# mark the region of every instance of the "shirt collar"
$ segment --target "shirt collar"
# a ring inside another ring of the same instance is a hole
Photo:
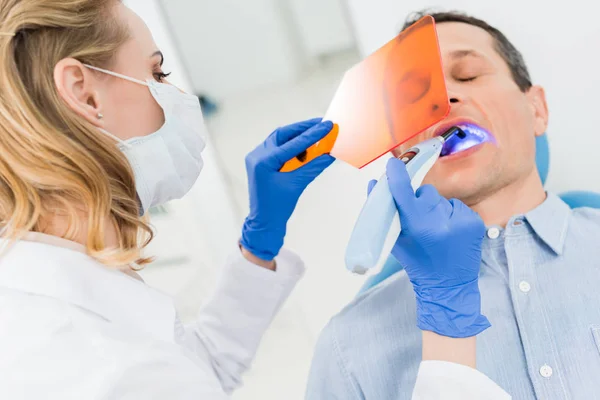
[[[75,250],[54,245],[24,241],[18,241],[6,248],[0,257],[0,287],[58,299],[92,312],[131,331],[143,332],[159,340],[174,342],[174,334],[176,314],[173,302],[170,297],[155,290],[143,283],[117,270],[109,269],[85,254]],[[4,239],[0,239],[0,244],[4,247],[8,242]]]
[[[571,209],[564,201],[554,194],[548,193],[545,201],[535,209],[525,214],[525,218],[537,235],[558,255],[562,254],[567,233],[569,221],[571,213]]]

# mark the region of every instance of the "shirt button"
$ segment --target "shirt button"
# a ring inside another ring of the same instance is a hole
[[[547,365],[543,365],[540,369],[539,371],[542,377],[546,378],[550,378],[552,376],[553,372],[552,368],[551,367]]]
[[[531,289],[531,288],[530,284],[526,281],[521,281],[519,284],[519,289],[524,293],[528,293]]]
[[[519,226],[523,224],[523,221],[521,219],[517,219],[513,222],[513,226]]]
[[[492,227],[487,230],[487,234],[488,238],[493,239],[497,239],[500,235],[500,230],[496,227]]]

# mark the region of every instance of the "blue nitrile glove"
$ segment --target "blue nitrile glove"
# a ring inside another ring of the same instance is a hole
[[[425,185],[419,188],[416,193],[412,189],[409,176],[403,161],[393,158],[387,163],[387,175],[390,188],[399,212],[402,230],[392,251],[393,256],[403,265],[415,291],[417,303],[417,326],[422,330],[432,331],[444,336],[459,338],[475,336],[491,326],[489,322],[481,313],[481,305],[478,281],[481,259],[481,247],[485,231],[485,226],[479,215],[457,199],[448,200],[441,196],[433,186]]]
[[[283,245],[287,223],[295,208],[300,196],[309,184],[335,160],[330,155],[322,155],[300,168],[290,172],[278,172],[284,164],[326,136],[334,127],[330,121],[321,122],[321,118],[300,122],[277,129],[260,145],[246,156],[246,166],[248,178],[250,203],[250,212],[245,221],[242,231],[241,245],[258,258],[269,261],[273,260]]]

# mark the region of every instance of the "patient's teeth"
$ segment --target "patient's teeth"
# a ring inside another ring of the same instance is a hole
[[[455,135],[447,140],[443,147],[441,155],[443,156],[460,152],[468,149],[476,145],[486,142],[490,142],[495,143],[495,138],[491,133],[477,125],[473,124],[461,124],[457,125],[466,135],[463,139]]]

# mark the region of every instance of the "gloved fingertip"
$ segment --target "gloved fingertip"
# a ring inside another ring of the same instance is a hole
[[[452,206],[454,210],[459,210],[466,209],[470,211],[473,211],[461,201],[455,198],[452,198],[448,200],[449,202]]]
[[[377,183],[378,181],[374,179],[368,183],[367,191],[367,195],[370,195],[371,192]]]
[[[325,154],[318,157],[311,161],[314,165],[323,166],[327,167],[332,164],[335,160],[336,159],[328,154]]]
[[[399,212],[401,207],[405,213],[409,210],[412,210],[415,200],[415,195],[408,172],[404,163],[396,158],[392,158],[387,162],[386,174],[390,191],[399,210]]]
[[[330,121],[323,121],[309,128],[310,134],[312,136],[319,137],[319,140],[325,137],[333,128],[333,123]]]
[[[271,144],[277,146],[281,146],[299,136],[319,125],[321,118],[314,118],[314,119],[298,122],[288,125],[279,128],[275,130],[265,143],[269,142]]]
[[[309,129],[303,134],[307,139],[308,141],[312,142],[316,142],[321,140],[327,136],[331,132],[333,128],[333,123],[330,121],[326,121],[318,124],[314,126]]]
[[[439,196],[439,194],[437,190],[433,185],[429,184],[425,184],[425,185],[420,186],[415,193],[415,196],[418,198],[432,196]]]
[[[324,120],[320,117],[314,117],[316,118],[309,119],[303,122],[306,123],[317,124],[323,121]]]
[[[330,161],[331,162],[337,161],[335,160],[337,159],[329,154],[325,154],[321,156],[319,156]]]
[[[321,124],[322,124],[324,128],[326,128],[330,130],[332,129],[334,125],[332,121],[328,120],[324,120],[326,121],[322,121]]]
[[[388,167],[391,166],[395,168],[398,168],[404,166],[404,170],[406,166],[405,165],[402,161],[395,157],[391,157],[388,161],[387,165]]]
[[[393,157],[388,160],[386,167],[386,172],[389,179],[395,181],[401,181],[406,182],[406,181],[410,182],[410,178],[406,169],[406,165],[401,161],[394,157]]]

